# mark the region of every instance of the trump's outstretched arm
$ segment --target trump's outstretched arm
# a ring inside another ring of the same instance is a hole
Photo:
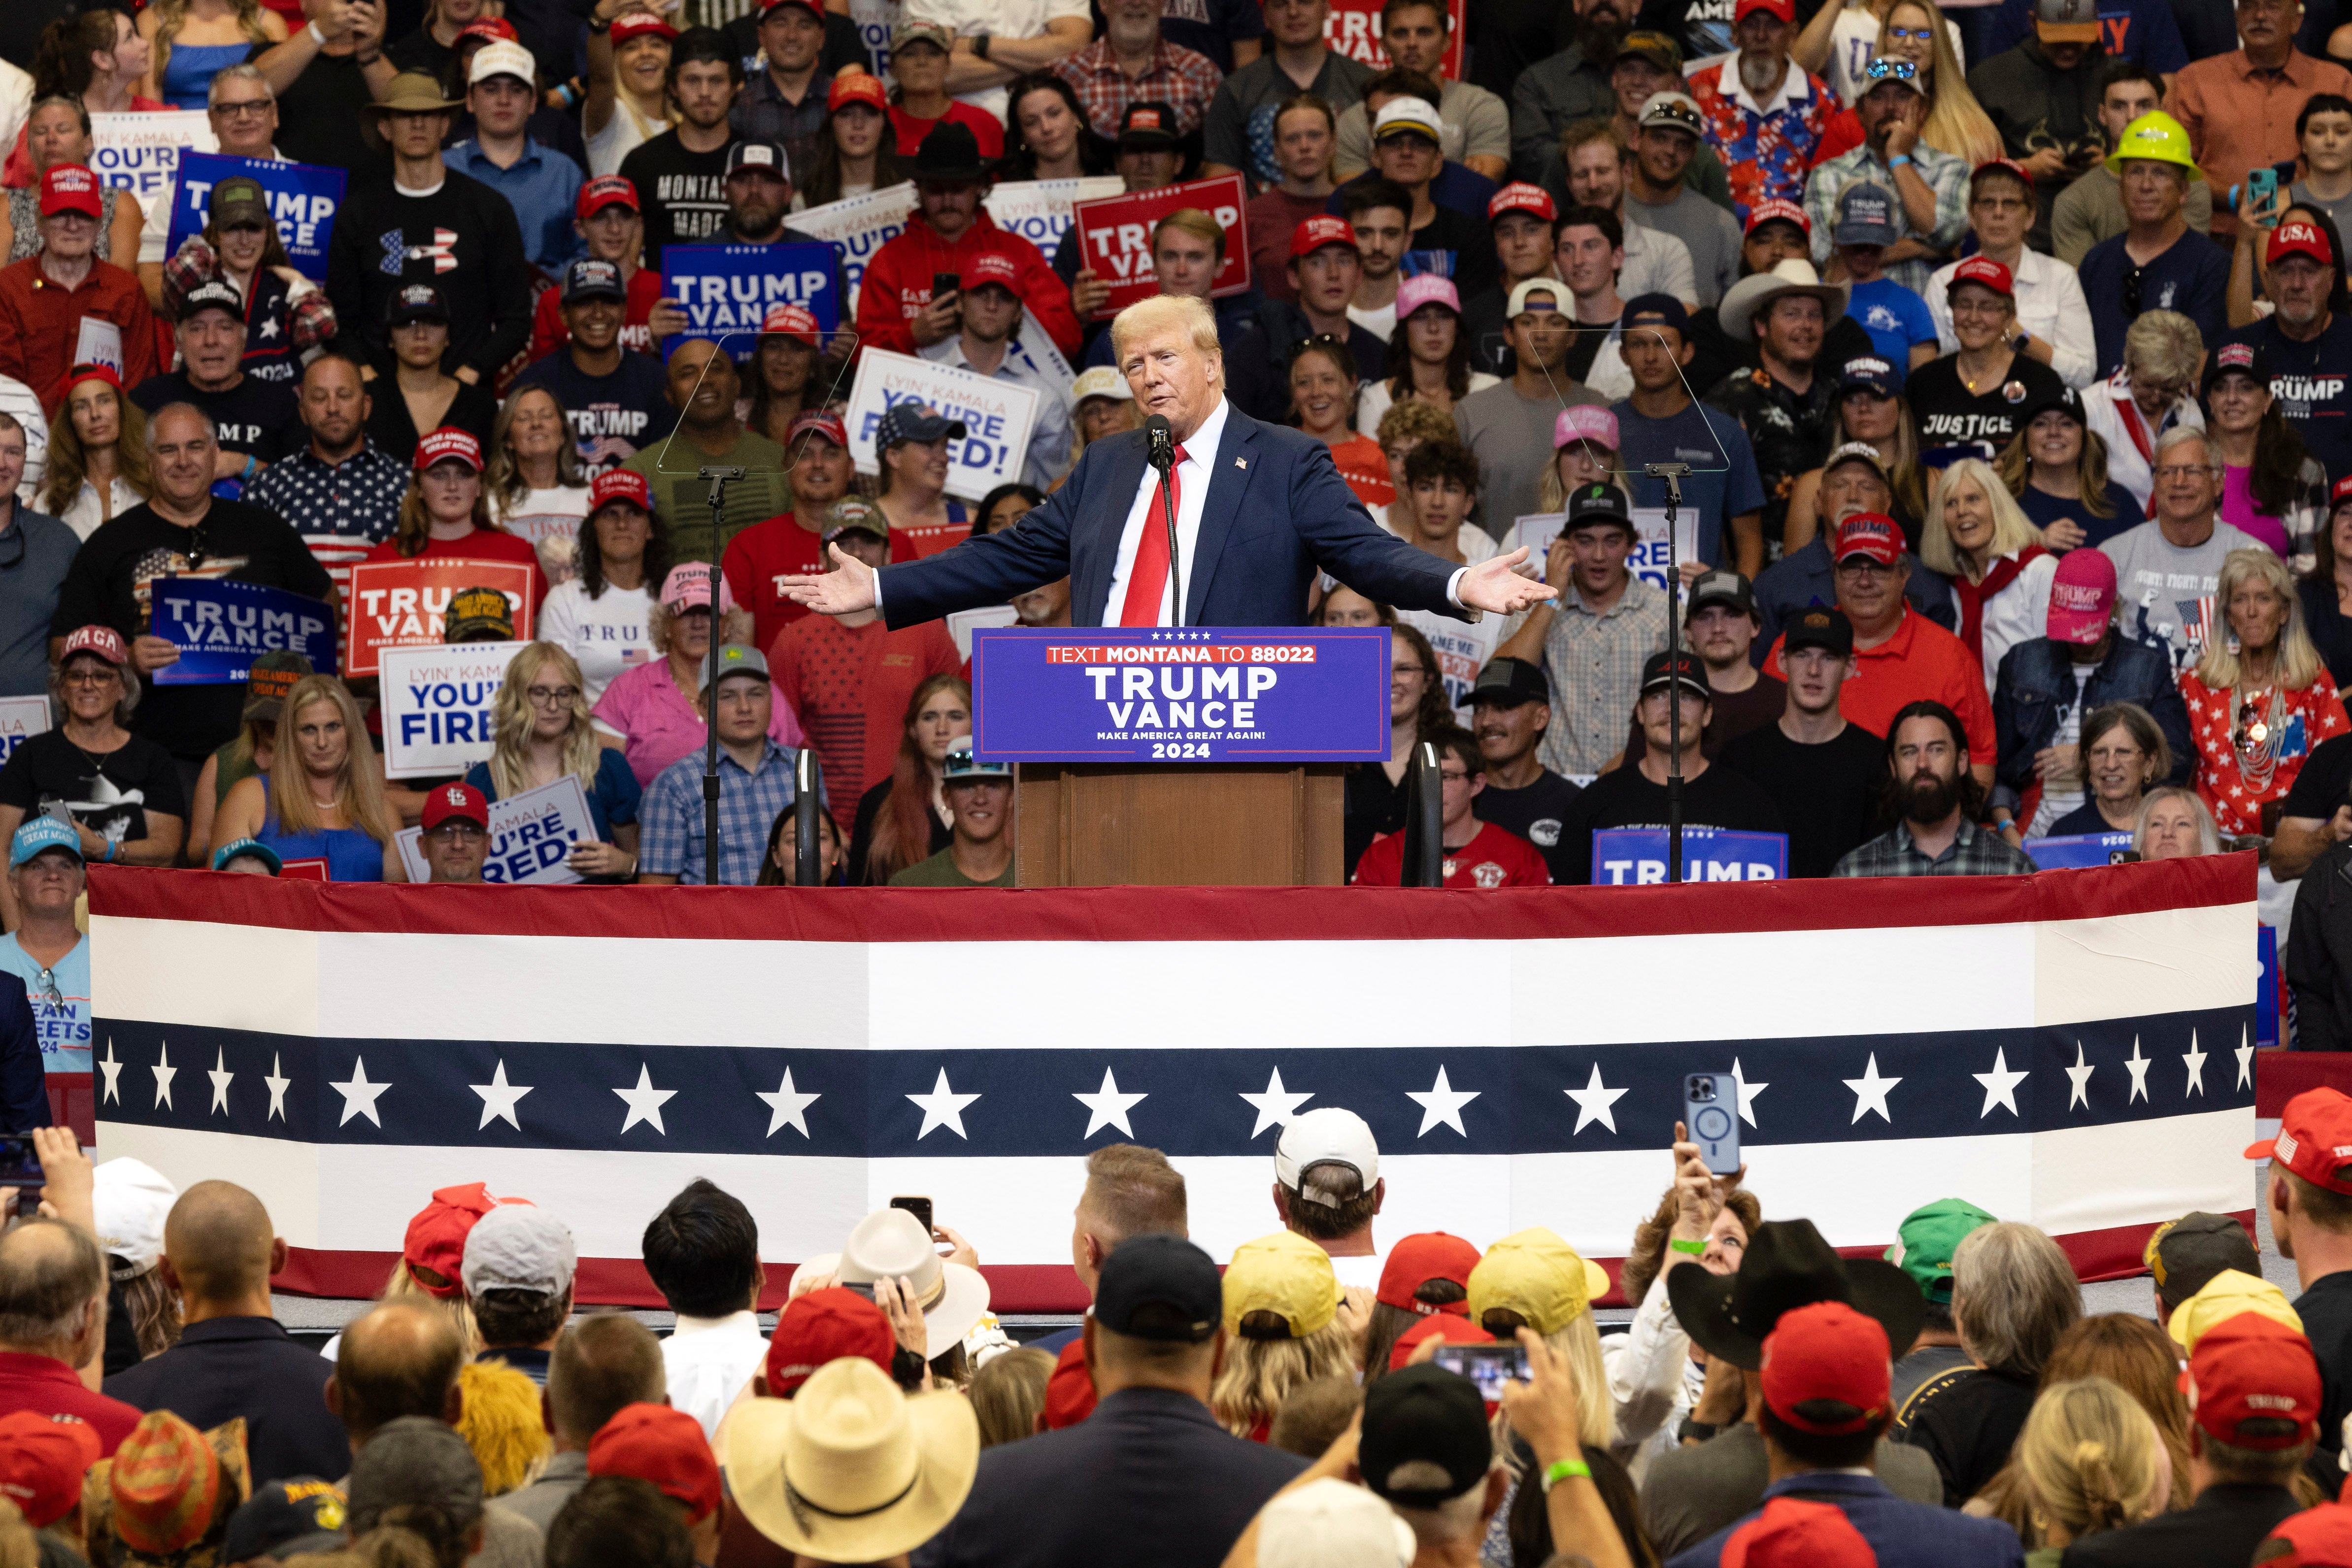
[[[1290,499],[1293,519],[1317,564],[1344,584],[1378,602],[1456,616],[1472,610],[1507,614],[1557,595],[1557,591],[1511,570],[1528,556],[1524,548],[1461,571],[1458,606],[1447,592],[1458,570],[1379,527],[1339,475],[1327,449],[1318,445],[1294,471]]]
[[[1009,528],[967,540],[927,559],[888,565],[879,573],[829,546],[835,570],[826,573],[787,576],[782,585],[789,598],[822,613],[836,615],[874,608],[878,601],[886,622],[893,629],[939,618],[955,611],[1006,602],[1016,595],[1057,580],[1070,574],[1069,498],[1078,488],[1076,474],[1070,483]],[[877,578],[885,572],[889,581],[877,587]]]

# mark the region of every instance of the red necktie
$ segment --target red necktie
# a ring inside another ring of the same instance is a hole
[[[1170,568],[1169,538],[1175,509],[1181,509],[1181,484],[1177,471],[1187,457],[1185,447],[1180,444],[1174,450],[1175,467],[1171,467],[1165,490],[1155,495],[1156,505],[1147,510],[1144,530],[1131,569],[1119,623],[1123,626],[1155,626],[1160,623],[1162,600],[1166,591]]]

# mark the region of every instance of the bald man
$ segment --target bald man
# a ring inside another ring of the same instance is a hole
[[[255,1484],[298,1476],[338,1479],[350,1469],[344,1432],[323,1397],[331,1369],[319,1355],[296,1343],[273,1317],[269,1281],[285,1265],[287,1251],[261,1202],[247,1190],[227,1182],[206,1181],[187,1188],[167,1216],[162,1268],[165,1283],[179,1293],[185,1327],[174,1347],[105,1381],[105,1393],[143,1411],[170,1409],[203,1430],[242,1416]]]
[[[0,1416],[26,1410],[48,1417],[75,1416],[88,1422],[100,1436],[103,1454],[110,1455],[136,1425],[142,1412],[84,1386],[75,1369],[90,1364],[102,1347],[105,1334],[107,1271],[103,1254],[87,1230],[62,1221],[44,1218],[26,1221],[0,1237]]]

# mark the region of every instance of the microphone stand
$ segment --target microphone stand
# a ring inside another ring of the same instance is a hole
[[[1172,625],[1181,628],[1185,623],[1184,588],[1179,554],[1179,541],[1171,487],[1172,451],[1171,446],[1163,444],[1163,432],[1155,429],[1150,435],[1149,460],[1158,474],[1167,538],[1172,594]]]
[[[720,781],[718,770],[719,740],[716,726],[716,686],[721,635],[719,541],[726,485],[747,476],[742,466],[706,465],[698,469],[698,476],[710,485],[708,499],[712,528],[709,566],[710,622],[705,685],[707,744],[703,787],[706,862],[706,885],[719,885]]]
[[[1692,470],[1686,463],[1652,463],[1644,465],[1644,474],[1663,481],[1666,489],[1668,628],[1670,722],[1670,750],[1667,767],[1668,834],[1667,883],[1679,883],[1684,880],[1683,821],[1679,669],[1679,578],[1675,531],[1678,509],[1682,500],[1679,480]]]

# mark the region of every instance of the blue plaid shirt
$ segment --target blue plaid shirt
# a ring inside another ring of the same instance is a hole
[[[722,746],[719,759],[719,781],[720,883],[745,886],[756,882],[774,818],[795,800],[796,752],[765,737],[765,747],[757,773],[747,772]],[[704,860],[703,751],[698,748],[662,769],[646,790],[641,806],[640,873],[677,875],[684,884],[699,885],[709,882]]]

